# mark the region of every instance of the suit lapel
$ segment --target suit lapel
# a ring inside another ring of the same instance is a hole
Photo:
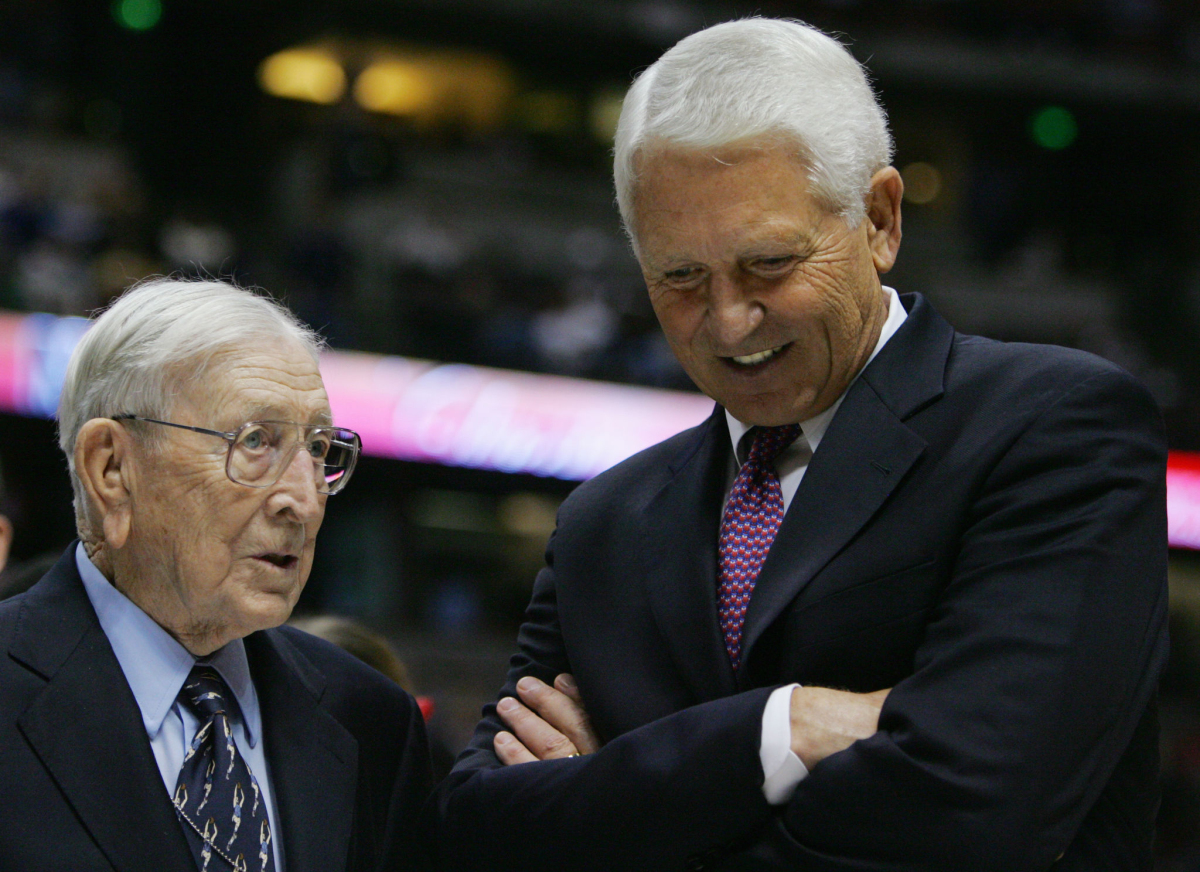
[[[911,308],[909,317],[846,395],[809,467],[762,568],[748,608],[743,631],[743,662],[749,663],[755,643],[821,569],[860,531],[887,499],[925,449],[925,441],[905,425],[904,420],[941,395],[946,362],[954,332],[919,296],[905,297]],[[750,674],[744,665],[741,674]]]
[[[151,749],[136,702],[79,579],[72,545],[43,581],[27,594],[9,654],[48,681],[45,688],[18,720],[18,726],[89,833],[116,870],[131,872],[192,868],[194,863]]]
[[[647,585],[653,613],[670,650],[674,663],[700,702],[734,692],[734,679],[718,622],[716,595],[716,560],[721,506],[731,449],[723,411],[718,407],[671,466],[671,479],[650,501],[643,512],[645,547],[649,566]]]
[[[246,638],[247,651],[262,710],[263,731],[274,799],[278,810],[288,872],[314,872],[347,868],[357,788],[357,742],[334,718],[318,705],[324,690],[324,677],[277,631],[257,632]]]

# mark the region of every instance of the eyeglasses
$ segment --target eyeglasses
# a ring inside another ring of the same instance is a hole
[[[360,436],[352,430],[322,425],[306,425],[290,422],[268,421],[248,422],[235,431],[225,432],[147,418],[131,414],[114,415],[116,421],[133,420],[177,428],[222,438],[229,443],[225,469],[228,478],[237,484],[257,488],[271,487],[278,482],[298,451],[302,449],[312,458],[316,488],[319,493],[336,494],[344,488],[354,469],[361,447]]]

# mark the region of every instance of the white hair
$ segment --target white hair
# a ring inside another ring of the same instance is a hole
[[[719,24],[684,38],[637,78],[626,95],[615,136],[614,175],[618,206],[627,231],[635,243],[632,208],[639,156],[652,147],[713,149],[754,140],[773,139],[795,148],[797,157],[804,162],[815,194],[825,206],[856,226],[865,214],[865,202],[873,174],[891,163],[893,146],[884,111],[876,99],[864,69],[841,43],[801,21],[755,17]]]
[[[78,432],[88,420],[129,413],[164,420],[169,419],[174,398],[185,384],[200,379],[216,357],[267,341],[294,339],[317,359],[324,341],[280,304],[267,297],[223,281],[156,278],[132,286],[98,316],[71,354],[58,407],[59,446],[66,456],[74,492],[77,523],[81,537],[85,535],[87,503],[73,460]]]

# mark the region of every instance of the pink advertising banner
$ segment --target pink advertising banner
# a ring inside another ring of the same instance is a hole
[[[704,420],[713,410],[712,400],[699,395],[457,364],[441,364],[400,358],[332,351],[325,353],[321,368],[336,420],[360,432],[366,452],[380,456],[581,480],[591,477],[636,452]]]
[[[714,403],[703,395],[466,365],[330,350],[323,355],[321,367],[336,422],[361,432],[365,452],[375,456],[585,481],[634,453],[704,420],[712,411]],[[0,411],[40,417],[53,417],[70,353],[88,326],[84,319],[0,312]],[[1200,453],[1171,452],[1167,474],[1167,502],[1170,545],[1200,550]]]

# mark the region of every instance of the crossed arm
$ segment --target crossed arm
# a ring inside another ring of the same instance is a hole
[[[519,699],[505,696],[498,704],[497,710],[510,731],[500,731],[494,736],[493,745],[498,758],[506,765],[585,755],[599,750],[602,744],[592,727],[573,677],[565,673],[556,676],[553,687],[529,675],[516,684]],[[797,687],[792,692],[790,709],[791,749],[809,771],[830,755],[846,749],[855,741],[867,738],[877,732],[879,712],[889,691],[885,690],[862,694],[817,687]]]

